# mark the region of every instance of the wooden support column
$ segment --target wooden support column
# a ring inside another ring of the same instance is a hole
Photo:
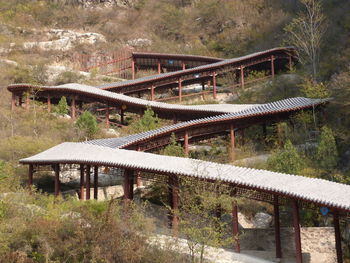
[[[72,96],[71,101],[71,117],[74,121],[76,118],[76,100],[75,96]]]
[[[50,114],[51,111],[51,97],[49,93],[47,96],[47,109]]]
[[[181,103],[182,99],[182,81],[180,77],[178,80],[179,97],[179,100]]]
[[[275,75],[275,68],[274,61],[275,59],[273,55],[271,57],[271,75],[273,79]]]
[[[16,97],[15,93],[12,93],[11,104],[11,111],[14,111],[16,106]]]
[[[289,71],[291,71],[293,66],[292,63],[292,56],[289,56],[288,63]]]
[[[216,74],[214,71],[213,76],[213,98],[216,99],[217,90],[216,81]]]
[[[98,166],[94,166],[94,199],[97,200],[98,198]]]
[[[136,182],[137,188],[141,187],[142,186],[141,177],[141,173],[138,169],[136,172]],[[138,147],[137,150],[139,152],[141,151],[140,147]]]
[[[274,221],[275,235],[275,239],[276,257],[278,259],[282,258],[281,241],[280,225],[279,208],[279,203],[278,196],[276,195],[274,195]]]
[[[91,167],[90,165],[86,165],[86,200],[90,200],[91,184],[91,172],[90,174]]]
[[[161,74],[161,64],[159,59],[158,62],[157,66],[158,74]]]
[[[105,114],[106,122],[106,128],[109,129],[110,127],[110,123],[109,119],[110,115],[110,111],[109,104],[107,104],[106,113],[105,112],[106,116]]]
[[[293,218],[294,235],[295,243],[295,249],[296,259],[296,263],[301,263],[303,262],[302,257],[301,238],[300,229],[300,223],[299,210],[298,201],[296,200],[292,200]]]
[[[25,96],[25,106],[26,110],[29,110],[30,104],[30,95],[28,91]]]
[[[59,179],[60,171],[60,166],[59,164],[55,164],[54,166],[55,174],[55,196],[57,197],[60,193],[60,177]]]
[[[234,249],[236,253],[240,253],[240,249],[239,234],[239,230],[238,213],[238,208],[237,203],[238,202],[234,201],[232,203],[232,223],[233,235],[234,245]]]
[[[169,198],[169,202],[171,209],[171,211],[169,215],[169,224],[173,231],[173,235],[177,237],[179,220],[178,214],[179,204],[179,180],[178,176],[174,175],[169,175],[168,180]]]
[[[185,131],[184,140],[184,146],[185,156],[188,157],[189,153],[189,140],[188,131]]]
[[[244,66],[241,66],[240,69],[240,83],[242,88],[244,88]]]
[[[134,175],[134,171],[130,169],[125,169],[124,172],[124,183],[123,187],[124,193],[124,200],[133,200],[133,187]]]
[[[337,256],[337,263],[343,263],[343,259],[341,241],[341,235],[339,221],[339,216],[338,211],[334,211],[333,214],[333,221],[335,233],[336,252]]]
[[[155,99],[155,89],[154,85],[152,85],[151,90],[151,101],[154,101]]]
[[[205,84],[203,80],[202,82],[202,91],[206,90],[205,89]]]
[[[124,110],[122,105],[120,108],[120,117],[121,117],[120,121],[123,126],[124,124]]]
[[[182,70],[185,70],[186,69],[186,65],[183,61],[182,63]]]
[[[85,183],[84,176],[84,165],[81,164],[80,167],[80,189],[79,198],[80,200],[84,200],[84,190],[85,186],[84,188]]]
[[[235,134],[233,125],[230,125],[230,145],[231,157],[231,161],[234,161],[235,159]]]
[[[132,78],[134,81],[136,73],[135,66],[135,60],[136,59],[132,58],[131,66],[132,70]]]
[[[34,171],[33,164],[29,164],[28,171],[28,186],[30,190],[33,184],[33,175]]]

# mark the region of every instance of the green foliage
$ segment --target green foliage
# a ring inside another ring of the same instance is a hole
[[[56,108],[56,112],[61,115],[65,115],[68,114],[68,109],[69,109],[66,98],[65,96],[62,96]]]
[[[324,126],[321,130],[321,134],[319,142],[316,153],[316,158],[318,166],[322,169],[324,169],[328,171],[333,169],[336,167],[339,160],[338,152],[335,139],[333,135],[332,129],[326,126]]]
[[[310,78],[306,78],[308,79],[305,79],[304,83],[300,85],[301,87],[301,91],[306,97],[313,98],[326,98],[330,96],[330,93],[327,86],[323,83],[318,83],[314,80]]]
[[[291,140],[287,140],[285,144],[283,149],[276,152],[268,159],[268,168],[274,171],[291,174],[300,174],[300,173],[304,166],[305,165],[303,160],[300,156],[296,149],[290,141]]]
[[[186,237],[187,242],[191,258],[191,262],[195,262],[195,257],[199,256],[199,262],[203,262],[203,256],[207,247],[207,246],[220,247],[232,245],[234,241],[227,232],[229,225],[227,221],[222,220],[222,217],[229,215],[232,207],[232,199],[224,186],[218,184],[214,184],[203,182],[193,179],[186,178],[181,180],[181,193],[180,191],[181,209],[178,211],[173,211],[174,213],[179,215],[180,220],[179,229],[180,233]]]
[[[95,116],[88,111],[85,111],[84,113],[80,115],[76,122],[76,126],[82,131],[83,131],[88,138],[92,138],[98,131],[98,126],[97,121]]]
[[[181,144],[177,143],[175,134],[173,133],[172,133],[170,138],[170,142],[164,149],[162,153],[164,155],[172,156],[183,157],[185,156],[185,153],[183,147],[182,148]]]
[[[160,126],[160,121],[159,119],[150,106],[148,106],[143,115],[139,120],[131,124],[131,131],[135,133],[138,133],[147,131],[159,128]]]

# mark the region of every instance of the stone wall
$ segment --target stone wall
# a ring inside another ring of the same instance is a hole
[[[334,227],[306,227],[301,229],[301,238],[303,257],[305,257],[305,262],[325,263],[332,262],[336,262],[335,242]],[[270,228],[271,229],[244,229],[241,238],[241,246],[242,250],[250,250],[271,251],[275,251],[275,244],[274,229]],[[294,237],[294,233],[293,228],[281,228],[281,241],[283,257],[293,257],[295,252]]]

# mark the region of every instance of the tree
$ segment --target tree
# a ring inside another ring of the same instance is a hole
[[[63,115],[68,114],[68,106],[67,101],[65,96],[62,96],[57,106],[56,111],[58,114]]]
[[[306,65],[310,65],[312,70],[312,74],[313,78],[317,78],[318,67],[320,54],[320,50],[322,45],[322,39],[326,30],[325,16],[323,15],[321,2],[318,0],[300,0],[304,8],[304,10],[299,13],[297,17],[292,20],[290,24],[285,27],[285,31],[288,33],[289,43],[295,46],[297,50],[299,57],[300,62]]]
[[[174,133],[172,133],[170,138],[170,142],[164,149],[162,153],[162,154],[170,156],[185,157],[185,153],[183,148],[180,144],[176,142],[176,137]]]
[[[319,83],[314,80],[315,79],[306,78],[304,81],[304,83],[300,85],[302,93],[309,98],[326,98],[330,96],[330,93],[327,86],[323,83],[321,82]]]
[[[160,123],[159,119],[150,106],[147,106],[147,108],[144,113],[142,117],[136,122],[131,125],[131,129],[134,133],[138,133],[156,129],[160,127]]]
[[[208,246],[217,247],[224,247],[232,244],[235,241],[231,235],[227,235],[227,231],[229,228],[229,223],[221,218],[224,217],[229,216],[232,203],[232,199],[227,188],[220,183],[210,183],[191,178],[182,178],[181,183],[181,189],[180,193],[181,207],[177,212],[179,216],[179,231],[186,239],[191,258],[191,262],[194,263],[196,256],[199,256],[199,262],[203,263],[205,250]]]
[[[90,111],[85,111],[84,113],[80,115],[76,122],[76,126],[81,130],[85,132],[85,133],[88,138],[92,138],[97,132],[98,131],[98,127],[96,117],[89,112]]]
[[[303,168],[304,164],[302,159],[293,145],[290,140],[287,140],[285,144],[283,149],[274,153],[268,160],[268,168],[274,171],[291,174],[299,174]]]
[[[319,167],[328,171],[334,169],[337,165],[339,158],[335,138],[334,138],[332,130],[326,126],[324,126],[321,130],[321,134],[319,143],[317,149],[316,153],[316,157],[317,163]]]

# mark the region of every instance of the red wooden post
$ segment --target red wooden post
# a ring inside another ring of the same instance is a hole
[[[60,193],[60,180],[59,176],[60,172],[60,166],[59,164],[55,164],[54,168],[55,172],[55,196],[58,196]]]
[[[94,166],[94,199],[97,200],[98,198],[98,166]]]
[[[182,70],[185,70],[186,68],[186,66],[184,62],[182,62]]]
[[[122,126],[124,123],[124,110],[122,105],[120,109],[120,113],[121,121],[120,119]]]
[[[125,169],[124,172],[124,183],[123,187],[124,193],[124,200],[132,200],[133,198],[133,178],[134,180],[133,172],[134,174],[133,170],[127,169]]]
[[[47,109],[50,114],[51,111],[51,97],[49,93],[47,96]]]
[[[289,62],[288,60],[289,64],[289,69],[291,72],[292,68],[292,65],[293,67],[292,62],[292,56],[289,56],[289,60],[288,58]]]
[[[86,200],[90,200],[90,196],[91,186],[90,188],[91,176],[90,171],[91,167],[92,166],[88,165],[86,167]]]
[[[136,76],[135,71],[135,60],[133,57],[132,60],[131,64],[132,70],[132,78],[134,81],[135,78],[135,74]]]
[[[189,140],[188,131],[185,131],[184,140],[184,148],[185,154],[188,158],[189,152]]]
[[[276,195],[274,195],[274,219],[275,237],[275,242],[276,254],[276,258],[282,258],[281,242],[280,229],[280,224],[279,209],[279,205],[278,196]]]
[[[28,91],[26,94],[25,102],[25,106],[26,110],[29,110],[30,104],[30,96]]]
[[[16,96],[13,92],[12,94],[11,105],[11,111],[14,111],[16,106]]]
[[[275,59],[273,55],[271,57],[271,72],[272,78],[274,78],[275,72],[274,61]]]
[[[244,66],[241,66],[240,68],[240,72],[241,82],[240,80],[241,84],[241,87],[244,88]]]
[[[31,188],[33,184],[33,172],[34,174],[33,164],[29,164],[28,171],[28,185],[30,189],[31,189]]]
[[[303,262],[302,257],[301,238],[300,229],[300,223],[299,212],[298,201],[296,200],[292,200],[293,216],[294,237],[295,241],[295,247],[296,259],[296,263],[301,263]]]
[[[110,127],[110,123],[109,119],[110,113],[109,105],[107,102],[106,114],[105,119],[106,117],[106,128],[109,129]]]
[[[216,83],[216,74],[214,71],[213,76],[213,98],[216,99],[216,95],[217,91],[216,88],[217,90]]]
[[[341,242],[341,237],[339,221],[339,216],[338,211],[334,211],[333,214],[333,221],[335,233],[336,252],[337,256],[337,262],[339,263],[343,263],[342,249]]]
[[[154,85],[152,85],[151,90],[151,101],[154,101],[155,99],[155,92],[154,94],[155,89]]]
[[[84,200],[84,185],[85,184],[84,180],[85,182],[84,177],[84,165],[81,164],[80,167],[80,194],[79,198],[80,200]]]
[[[159,59],[158,62],[157,66],[158,72],[158,74],[161,74],[161,64]]]
[[[72,96],[71,101],[71,118],[74,120],[76,117],[76,105],[75,96]]]
[[[170,175],[168,178],[169,199],[170,207],[171,207],[171,211],[169,215],[169,224],[173,231],[173,235],[176,236],[178,232],[179,216],[178,218],[179,200],[179,181],[178,176],[174,175]]]
[[[236,253],[240,253],[240,248],[239,235],[239,231],[238,214],[238,207],[236,201],[233,201],[232,204],[232,223],[233,235],[234,245],[234,249]]]
[[[180,77],[178,81],[179,95],[179,100],[181,103],[182,99],[182,81]]]
[[[138,171],[136,171],[136,177],[137,175],[136,182],[137,188],[141,187],[142,186],[141,177],[141,173],[138,169]],[[138,146],[137,151],[141,151],[140,146],[139,148]]]
[[[231,155],[231,159],[232,161],[235,160],[235,134],[233,125],[230,125],[230,145]]]

